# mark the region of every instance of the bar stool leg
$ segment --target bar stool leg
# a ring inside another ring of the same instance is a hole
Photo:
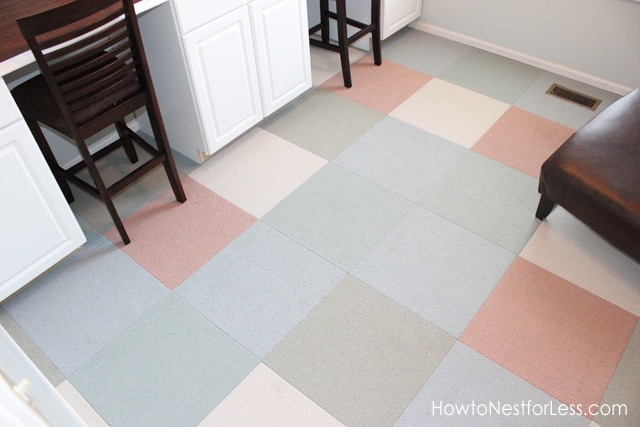
[[[380,0],[371,0],[371,21],[375,26],[372,32],[372,43],[373,47],[374,63],[377,65],[381,65],[382,61],[381,46],[381,31],[380,24],[381,2]]]
[[[138,157],[135,148],[131,139],[125,130],[126,126],[123,121],[116,121],[115,125],[118,134],[121,140],[122,140],[123,148],[129,160],[132,164],[138,162]]]
[[[320,33],[322,42],[328,44],[330,43],[330,20],[328,14],[329,11],[328,0],[320,0],[320,16],[321,20],[320,25]]]
[[[111,218],[118,231],[123,242],[126,245],[130,243],[130,238],[124,227],[123,223],[118,213],[112,200],[112,196],[106,186],[101,176],[93,158],[88,149],[85,142],[76,136],[75,141],[82,158],[98,192],[98,195],[104,203]]]
[[[336,3],[337,25],[338,35],[338,43],[340,54],[342,72],[343,76],[344,86],[350,88],[352,85],[350,69],[348,35],[347,28],[346,0],[337,0]]]

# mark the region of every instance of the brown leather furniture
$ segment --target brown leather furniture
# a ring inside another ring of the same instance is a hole
[[[539,186],[541,197],[536,214],[537,218],[544,219],[557,204],[561,206],[623,252],[640,262],[640,87],[611,105],[578,130],[551,155],[542,165]]]

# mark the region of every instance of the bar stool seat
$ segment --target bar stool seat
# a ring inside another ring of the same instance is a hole
[[[367,34],[371,34],[374,59],[375,65],[381,65],[382,61],[380,33],[380,0],[371,0],[371,16],[370,23],[364,23],[351,18],[347,16],[346,5],[346,0],[335,0],[336,6],[335,12],[329,9],[329,0],[320,0],[320,23],[310,28],[309,32],[310,36],[310,45],[340,53],[341,66],[344,84],[349,89],[352,85],[348,47]],[[337,21],[337,42],[332,41],[330,37],[330,19]],[[349,36],[348,31],[349,26],[357,28],[357,32]],[[312,37],[320,31],[320,39]]]

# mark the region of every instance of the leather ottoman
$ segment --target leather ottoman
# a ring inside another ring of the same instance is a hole
[[[609,106],[577,131],[554,152],[542,165],[539,184],[541,198],[536,214],[537,218],[544,219],[557,204],[561,206],[623,252],[640,262],[640,87]]]

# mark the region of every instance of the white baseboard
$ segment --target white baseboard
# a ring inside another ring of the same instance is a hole
[[[469,36],[419,21],[410,24],[412,28],[471,46],[512,59],[572,79],[621,95],[626,95],[633,89],[577,70],[514,50]]]

